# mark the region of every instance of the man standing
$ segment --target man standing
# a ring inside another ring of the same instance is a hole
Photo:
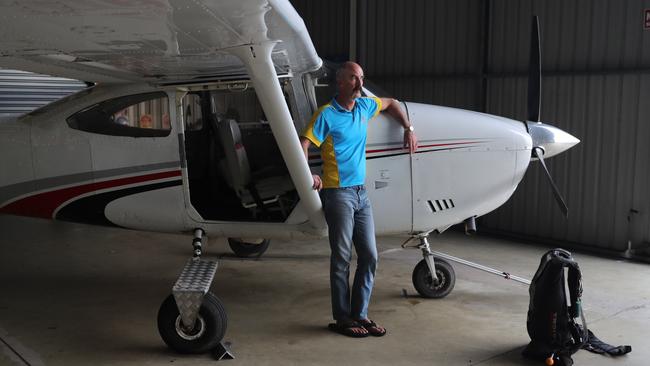
[[[365,148],[368,122],[381,111],[385,111],[404,127],[404,144],[412,154],[417,148],[417,140],[412,126],[396,100],[388,98],[361,97],[364,76],[362,68],[354,62],[346,62],[337,71],[336,78],[338,95],[317,111],[301,137],[301,143],[306,156],[309,146],[313,143],[320,148],[323,162],[323,177],[314,174],[313,188],[321,191],[324,212],[329,229],[329,238],[331,250],[330,277],[333,317],[337,322],[329,325],[330,330],[352,337],[383,336],[387,331],[369,319],[367,314],[377,262],[377,253],[372,209],[364,186],[366,167]],[[352,254],[351,250],[353,243],[358,257],[357,266],[351,293],[349,286],[349,266]]]

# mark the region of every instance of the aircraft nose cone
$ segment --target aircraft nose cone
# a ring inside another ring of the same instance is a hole
[[[560,129],[550,125],[539,122],[533,122],[527,121],[528,127],[533,143],[533,147],[542,147],[544,150],[544,158],[552,157],[572,147],[580,142],[580,140],[568,133]]]

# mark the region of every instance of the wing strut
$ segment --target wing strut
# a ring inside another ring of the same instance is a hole
[[[321,230],[325,229],[326,225],[322,211],[322,204],[317,192],[312,189],[313,179],[293,124],[291,115],[283,95],[271,57],[271,53],[276,43],[272,41],[265,41],[258,44],[250,44],[231,48],[230,52],[239,58],[244,64],[256,90],[259,100],[268,119],[273,133],[302,203],[313,227]]]

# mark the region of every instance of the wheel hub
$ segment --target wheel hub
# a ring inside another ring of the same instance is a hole
[[[180,314],[176,319],[175,324],[175,328],[178,335],[182,338],[186,340],[191,341],[198,339],[204,334],[205,330],[205,322],[199,314],[195,322],[193,329],[188,329],[182,324],[182,320]]]
[[[431,277],[430,273],[427,277],[427,283],[429,287],[433,290],[437,290],[442,289],[446,282],[446,278],[443,272],[442,271],[436,270],[436,272],[437,280],[434,280],[432,275]]]

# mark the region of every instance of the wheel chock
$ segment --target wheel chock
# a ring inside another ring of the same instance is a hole
[[[212,351],[214,357],[217,361],[224,360],[230,360],[235,358],[231,350],[230,349],[230,342],[225,342],[225,344],[222,340]]]

